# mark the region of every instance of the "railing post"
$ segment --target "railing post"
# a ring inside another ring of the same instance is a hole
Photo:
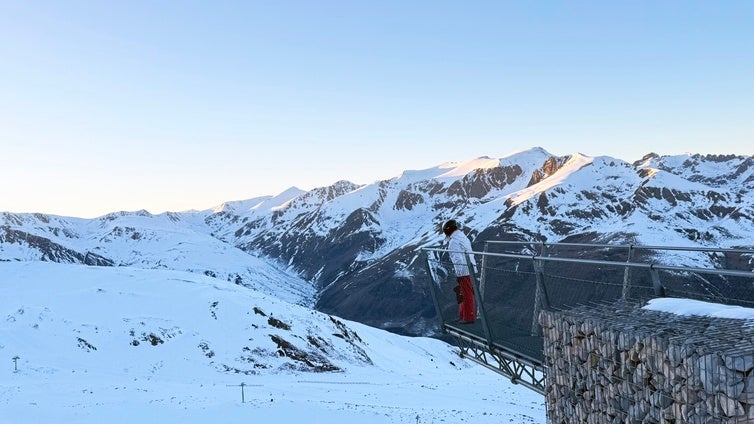
[[[624,274],[622,294],[622,299],[624,300],[628,298],[631,284],[631,274],[630,276],[631,267],[627,266],[624,269]],[[626,262],[629,263],[632,261],[633,245],[629,245],[628,250],[627,258]]]
[[[650,270],[650,274],[652,279],[654,294],[658,297],[665,297],[665,288],[662,286],[658,270],[654,268],[654,264],[651,264],[649,268]]]
[[[537,259],[535,255],[532,258],[536,279],[536,285],[533,314],[532,318],[531,333],[532,336],[541,336],[541,327],[538,323],[538,316],[542,309],[549,308],[549,300],[547,296],[544,284],[544,268],[543,261]]]
[[[487,254],[482,255],[481,264],[480,279],[479,283],[480,287],[480,300],[483,300],[485,292],[486,276],[486,262]],[[484,249],[484,253],[487,253],[489,243],[485,241]]]
[[[441,328],[443,328],[444,320],[437,293],[437,287],[441,284],[438,280],[437,276],[431,263],[430,256],[430,252],[425,252],[426,256],[426,262],[430,279],[430,284],[429,282],[431,296],[439,319]]]
[[[487,317],[483,301],[480,296],[480,293],[473,266],[470,253],[465,253],[464,256],[465,256],[474,293],[474,298],[477,300],[476,305],[479,317],[480,317],[484,334],[488,342],[489,346],[493,345],[492,335],[487,321]]]

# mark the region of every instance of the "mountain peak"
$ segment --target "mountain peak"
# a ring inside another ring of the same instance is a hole
[[[290,201],[290,198],[296,197],[307,192],[307,191],[301,189],[295,186],[292,186],[273,197],[273,199],[289,198]]]
[[[541,147],[537,146],[515,151],[502,157],[507,158],[518,156],[526,156],[530,155],[539,156],[554,156],[545,149]]]
[[[462,177],[478,169],[487,169],[499,167],[502,159],[496,158],[492,158],[485,156],[484,156],[462,162],[447,163],[439,166],[438,168],[449,170],[434,178],[443,178]]]
[[[279,208],[290,202],[292,200],[308,192],[299,188],[292,186],[277,195],[273,197],[263,204],[258,205],[255,209],[259,209],[264,208],[268,210],[274,210]]]
[[[252,212],[269,211],[280,207],[296,197],[306,193],[307,192],[294,186],[292,186],[278,194],[273,196],[269,195],[261,196],[248,199],[225,202],[211,209],[213,213],[230,212],[236,214],[247,214]]]
[[[242,200],[228,201],[224,202],[217,206],[211,208],[211,211],[215,213],[227,212],[240,213],[253,209],[261,203],[271,198],[272,197],[268,195]]]

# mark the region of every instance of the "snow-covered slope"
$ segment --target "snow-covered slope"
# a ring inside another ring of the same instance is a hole
[[[169,269],[193,272],[223,279],[247,286],[290,302],[311,305],[314,294],[313,286],[275,261],[259,258],[252,252],[246,252],[213,236],[203,222],[209,212],[152,215],[145,211],[113,213],[91,220],[36,214],[3,214],[0,220],[4,225],[0,226],[0,260],[32,260],[136,267],[147,269]]]
[[[147,270],[130,267],[89,267],[81,265],[33,262],[0,262],[0,356],[5,364],[0,370],[0,423],[118,422],[353,422],[364,423],[467,422],[484,423],[517,422],[545,423],[545,413],[541,396],[509,383],[493,372],[459,359],[451,346],[434,339],[404,337],[329,316],[217,278],[173,270]],[[12,358],[17,358],[17,373]]]

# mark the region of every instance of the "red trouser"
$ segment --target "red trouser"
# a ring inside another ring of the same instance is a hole
[[[476,313],[474,295],[472,283],[470,276],[461,276],[457,277],[457,281],[461,288],[461,293],[463,297],[463,301],[459,305],[459,316],[461,321],[474,321],[476,317]]]

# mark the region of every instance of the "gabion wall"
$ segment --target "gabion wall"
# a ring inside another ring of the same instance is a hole
[[[640,309],[640,305],[620,303],[609,305],[582,307],[565,311],[544,311],[538,316],[543,329],[547,374],[546,397],[548,422],[556,423],[754,423],[754,321],[683,316]]]

